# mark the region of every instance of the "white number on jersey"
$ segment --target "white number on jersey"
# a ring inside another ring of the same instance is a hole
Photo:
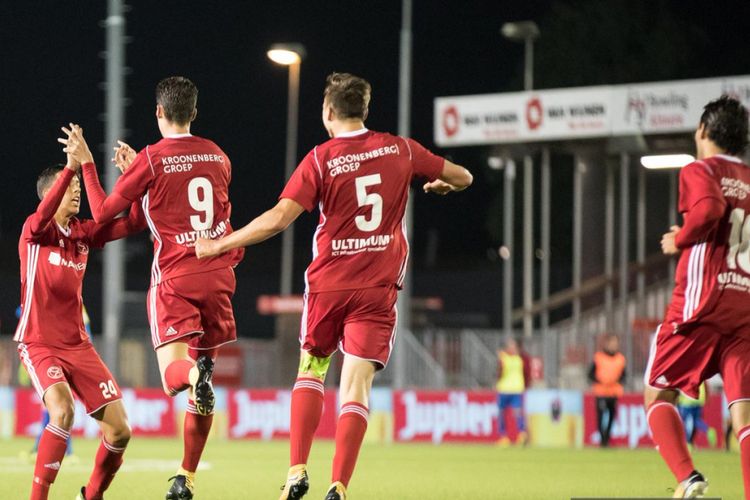
[[[102,394],[105,399],[111,399],[113,396],[117,396],[118,392],[117,389],[112,380],[108,380],[107,382],[102,382],[98,385],[102,391]]]
[[[203,215],[190,215],[190,223],[194,230],[198,231],[211,229],[213,225],[214,214],[213,205],[213,187],[209,179],[202,177],[196,177],[191,180],[188,186],[188,197],[191,207],[195,210],[203,213]]]
[[[356,216],[355,221],[356,227],[362,231],[370,232],[376,230],[379,226],[382,220],[382,211],[383,199],[378,193],[368,193],[366,189],[369,186],[377,185],[381,183],[381,178],[380,174],[373,174],[356,178],[355,182],[357,199],[359,207],[368,206],[372,206],[371,214],[369,219],[362,215]]]
[[[727,256],[727,262],[729,269],[735,270],[738,267],[747,274],[750,274],[750,217],[745,217],[745,210],[740,208],[735,208],[730,214],[731,229],[729,239],[729,248]]]

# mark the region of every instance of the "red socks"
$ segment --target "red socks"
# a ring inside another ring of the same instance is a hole
[[[67,430],[49,423],[45,428],[39,442],[31,494],[31,500],[47,500],[50,485],[54,482],[62,463],[70,434]]]
[[[296,380],[292,393],[291,400],[290,437],[290,466],[307,463],[312,445],[313,438],[319,424],[323,409],[324,399],[324,389],[323,382],[316,378],[309,378],[301,377]]]
[[[367,427],[369,413],[367,407],[356,402],[347,402],[342,405],[337,425],[335,439],[336,445],[332,473],[332,482],[339,481],[347,486],[352,476],[359,452]]]
[[[658,400],[649,406],[647,413],[647,420],[653,439],[659,452],[678,482],[688,478],[694,469],[692,459],[688,450],[684,429],[676,407],[670,403]]]
[[[213,413],[207,416],[203,416],[198,414],[193,401],[189,399],[187,410],[185,415],[183,436],[184,442],[184,452],[182,464],[182,468],[189,472],[194,472],[196,471],[208,437],[210,432],[213,419]]]
[[[745,500],[750,500],[750,426],[746,426],[738,432],[738,440],[740,447],[742,472],[744,481]]]
[[[164,378],[172,396],[190,387],[189,376],[190,369],[195,365],[191,361],[185,360],[177,360],[168,365],[164,373]]]
[[[94,469],[88,483],[85,488],[86,496],[86,500],[101,500],[104,493],[110,485],[116,473],[119,469],[123,462],[123,454],[126,447],[116,447],[110,444],[102,437],[95,459]]]

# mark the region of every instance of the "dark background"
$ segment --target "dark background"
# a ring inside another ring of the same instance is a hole
[[[432,142],[433,99],[438,96],[520,90],[522,84],[523,48],[498,35],[503,22],[533,18],[543,33],[535,48],[535,88],[545,88],[750,74],[748,22],[750,2],[664,1],[613,0],[565,1],[414,1],[412,137],[473,171],[476,181],[470,190],[447,198],[415,195],[414,294],[444,297],[446,311],[432,320],[449,326],[455,320],[491,326],[500,324],[501,264],[496,257],[501,231],[501,176],[486,167],[487,147],[438,150]],[[392,0],[374,2],[346,1],[205,2],[133,0],[127,18],[128,107],[126,140],[137,149],[160,139],[154,117],[153,88],[159,79],[176,73],[190,77],[200,88],[198,117],[192,132],[215,140],[232,158],[234,176],[231,190],[236,228],[275,203],[283,184],[287,78],[286,69],[269,62],[264,51],[274,42],[299,42],[306,46],[308,55],[302,64],[298,158],[327,138],[319,120],[324,76],[333,71],[348,71],[368,78],[374,87],[368,127],[377,130],[396,132],[401,2]],[[19,296],[17,242],[22,222],[36,207],[35,178],[42,167],[65,160],[55,140],[60,126],[71,121],[81,123],[91,145],[102,144],[104,30],[99,24],[106,14],[106,1],[5,1],[0,4],[0,129],[4,167],[0,195],[0,333],[12,333]],[[272,320],[255,314],[256,295],[278,292],[280,237],[249,250],[238,272],[239,285],[235,303],[241,335],[271,336]],[[570,162],[561,157],[553,165],[552,290],[570,285]],[[127,288],[145,291],[149,277],[150,249],[146,234],[128,241]],[[296,222],[295,291],[303,291],[302,273],[310,257],[310,242],[317,216],[308,214]],[[83,294],[97,333],[100,329],[101,253],[91,257]],[[109,144],[96,155],[101,166],[110,155]]]

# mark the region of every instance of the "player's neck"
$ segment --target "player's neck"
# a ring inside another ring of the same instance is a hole
[[[720,148],[711,142],[706,142],[702,147],[701,153],[698,159],[703,159],[712,157],[720,154],[727,155],[726,151]]]
[[[186,134],[190,134],[190,124],[182,125],[166,122],[168,123],[164,123],[160,130],[164,138],[175,135]]]
[[[334,138],[342,134],[356,131],[361,130],[365,128],[364,122],[361,120],[348,120],[346,121],[340,121],[334,122],[331,126]]]
[[[55,214],[54,218],[57,224],[64,229],[68,230],[70,220],[72,216],[59,211]]]

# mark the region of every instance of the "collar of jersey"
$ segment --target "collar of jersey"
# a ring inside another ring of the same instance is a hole
[[[67,237],[71,237],[70,236],[71,231],[70,226],[66,229],[62,227],[59,223],[55,222],[58,227],[63,234]]]
[[[734,162],[737,163],[743,163],[743,161],[739,158],[734,156],[722,154],[717,154],[716,157],[724,159],[728,161]]]
[[[192,134],[188,133],[183,133],[181,134],[171,134],[164,137],[166,139],[174,139],[181,138],[192,137]]]
[[[366,133],[369,131],[367,128],[363,128],[358,130],[346,132],[340,134],[335,137],[336,139],[343,138],[355,137]]]

